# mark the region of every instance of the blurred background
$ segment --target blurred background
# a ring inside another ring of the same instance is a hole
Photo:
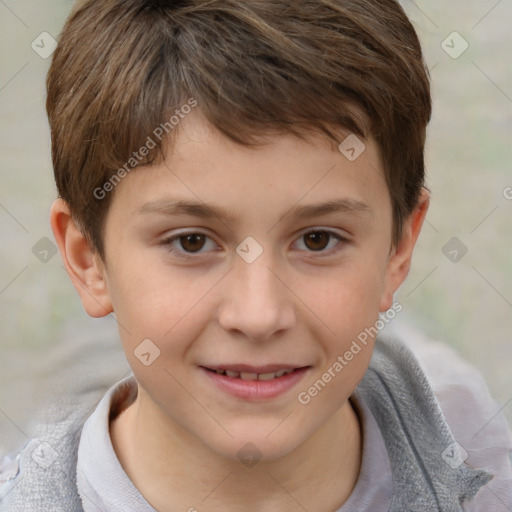
[[[432,192],[432,203],[409,277],[397,295],[404,308],[398,320],[430,337],[450,345],[482,372],[497,403],[496,413],[501,408],[512,424],[512,171],[512,65],[511,0],[450,1],[434,0],[402,2],[420,35],[432,78],[434,107],[427,148],[428,185]],[[54,43],[72,4],[63,0],[0,0],[0,229],[1,241],[0,290],[0,455],[21,448],[34,433],[36,419],[40,417],[46,403],[90,389],[103,389],[123,377],[129,369],[121,349],[114,317],[93,320],[86,315],[56,251],[48,220],[49,208],[56,195],[51,165],[49,135],[45,111],[45,77]]]

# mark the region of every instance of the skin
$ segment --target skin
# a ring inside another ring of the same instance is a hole
[[[162,163],[133,171],[117,186],[105,223],[105,261],[101,261],[73,222],[66,204],[59,198],[51,208],[51,225],[68,272],[89,315],[99,317],[115,311],[123,347],[138,384],[138,397],[110,426],[112,442],[123,468],[149,503],[157,510],[244,511],[286,512],[299,510],[332,511],[343,505],[354,488],[361,463],[361,432],[358,419],[348,399],[368,368],[374,339],[306,405],[299,403],[297,394],[308,389],[350,346],[359,333],[375,324],[379,313],[392,307],[393,295],[408,274],[413,250],[429,204],[428,191],[423,191],[417,207],[405,223],[401,243],[392,247],[392,208],[377,147],[372,139],[365,140],[366,150],[353,163],[324,138],[313,134],[307,143],[287,134],[274,137],[263,148],[246,148],[229,141],[194,112],[179,127],[173,149]],[[310,366],[301,381],[291,390],[274,399],[257,402],[234,398],[215,387],[200,367],[223,363],[285,363],[291,367]],[[232,221],[140,211],[144,204],[181,199],[220,205],[232,215]],[[293,208],[342,198],[366,203],[368,209],[334,212],[307,218],[294,217]],[[143,339],[150,339],[160,350],[160,356],[148,367],[133,355]],[[253,263],[247,263],[235,250],[250,235],[264,250]],[[247,468],[236,455],[250,441],[263,456],[256,465]],[[184,232],[206,234],[206,238],[188,243],[183,239],[165,243],[170,237]],[[328,230],[346,239],[323,237],[312,242],[303,235],[313,227],[316,233]]]

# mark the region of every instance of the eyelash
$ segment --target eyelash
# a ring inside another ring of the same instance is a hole
[[[172,246],[173,242],[178,241],[182,238],[191,235],[202,235],[211,240],[213,239],[204,233],[196,231],[190,231],[188,232],[183,232],[168,238],[164,239],[161,243],[162,246],[166,246],[169,252],[174,253],[174,252],[178,253],[178,257],[185,259],[194,259],[205,253],[203,252],[188,252],[174,249]],[[314,251],[310,250],[305,252],[321,255],[319,257],[332,255],[338,252],[342,248],[343,244],[348,242],[348,239],[336,232],[325,229],[311,229],[301,234],[298,240],[302,239],[306,236],[312,233],[321,233],[326,234],[331,238],[337,239],[339,243],[334,248],[327,250]]]

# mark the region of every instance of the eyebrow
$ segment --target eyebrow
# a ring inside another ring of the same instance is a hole
[[[139,211],[140,214],[157,214],[169,216],[182,215],[188,215],[206,219],[211,218],[215,218],[223,222],[229,223],[233,223],[235,219],[233,215],[222,207],[201,202],[186,200],[161,200],[144,204]],[[332,199],[330,201],[300,206],[295,206],[280,218],[290,216],[297,219],[303,219],[315,217],[332,213],[357,214],[371,214],[372,210],[366,202],[348,198]]]

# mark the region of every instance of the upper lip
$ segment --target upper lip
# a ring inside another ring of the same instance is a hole
[[[245,364],[222,364],[220,365],[203,365],[203,367],[212,370],[224,370],[236,372],[241,373],[254,373],[258,374],[273,373],[283,370],[296,369],[305,367],[305,365],[283,364],[269,364],[258,366],[249,365]]]

